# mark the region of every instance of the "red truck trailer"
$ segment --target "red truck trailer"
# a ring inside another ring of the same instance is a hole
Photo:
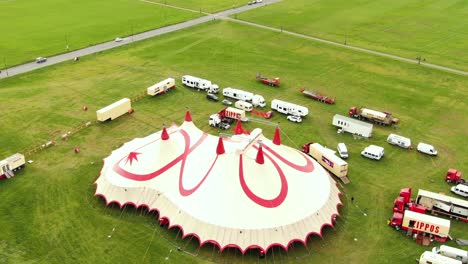
[[[302,89],[301,88],[300,92],[305,95],[317,101],[322,102],[328,104],[333,104],[335,103],[335,99],[320,94],[320,93],[313,91]]]
[[[280,85],[280,78],[276,77],[277,78],[270,79],[266,77],[264,77],[260,74],[257,74],[256,77],[256,79],[267,85],[277,87]]]

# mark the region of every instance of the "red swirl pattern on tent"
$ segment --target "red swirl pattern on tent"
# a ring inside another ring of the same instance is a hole
[[[321,166],[304,153],[280,144],[279,133],[275,133],[274,141],[265,138],[258,128],[250,134],[235,135],[224,139],[209,135],[199,130],[191,121],[190,113],[187,113],[185,123],[180,127],[174,126],[141,139],[134,139],[115,151],[104,160],[104,166],[97,181],[96,195],[104,197],[107,203],[132,204],[136,206],[146,206],[151,210],[158,210],[161,222],[168,221],[170,227],[179,226],[186,235],[195,235],[200,241],[200,246],[208,242],[218,245],[221,250],[227,247],[237,247],[244,252],[250,248],[259,248],[264,251],[276,245],[286,248],[294,241],[305,241],[310,234],[320,234],[324,225],[333,226],[333,218],[339,214],[337,208],[341,203],[339,198],[340,194],[335,182]],[[298,202],[305,205],[297,206]]]

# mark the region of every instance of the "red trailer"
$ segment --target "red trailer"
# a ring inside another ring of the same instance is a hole
[[[276,77],[276,78],[271,79],[264,77],[260,74],[257,74],[256,77],[256,79],[267,85],[277,87],[280,85],[280,78]]]
[[[322,95],[317,92],[303,89],[301,89],[300,92],[309,97],[320,102],[326,103],[329,104],[333,104],[335,103],[335,99]]]

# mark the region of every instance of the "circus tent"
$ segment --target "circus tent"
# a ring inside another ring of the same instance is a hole
[[[324,226],[333,226],[333,220],[338,214],[338,207],[341,203],[339,190],[330,175],[314,160],[300,151],[282,144],[278,127],[273,140],[266,138],[258,128],[247,134],[238,127],[234,136],[222,137],[207,134],[196,127],[187,111],[183,124],[179,126],[174,125],[143,138],[133,139],[114,151],[106,158],[100,175],[96,181],[96,195],[104,197],[107,204],[115,202],[121,205],[131,204],[137,207],[144,206],[159,212],[160,221],[168,223],[170,228],[176,226],[180,228],[185,236],[191,235],[197,237],[202,245],[206,243],[215,244],[222,250],[228,247],[238,247],[243,253],[252,248],[259,248],[263,253],[273,246],[283,246],[286,250],[293,241],[305,242],[310,234],[320,235]]]

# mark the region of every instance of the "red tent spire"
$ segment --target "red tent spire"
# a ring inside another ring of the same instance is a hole
[[[256,162],[259,164],[264,164],[264,157],[263,152],[262,145],[260,144],[257,154],[256,158]]]
[[[245,132],[242,127],[242,122],[239,120],[237,120],[237,123],[235,128],[234,129],[234,134],[238,135],[241,134],[245,133]]]
[[[187,108],[185,118],[186,123],[187,122],[192,122],[192,118],[191,117],[190,112]]]
[[[225,151],[223,141],[221,137],[219,137],[219,139],[216,151],[217,155],[220,155],[225,153]]]
[[[162,140],[167,140],[169,139],[169,135],[167,131],[165,126],[164,126],[161,137]]]
[[[274,138],[273,139],[273,143],[277,145],[280,145],[281,144],[280,133],[278,125],[275,130]]]

